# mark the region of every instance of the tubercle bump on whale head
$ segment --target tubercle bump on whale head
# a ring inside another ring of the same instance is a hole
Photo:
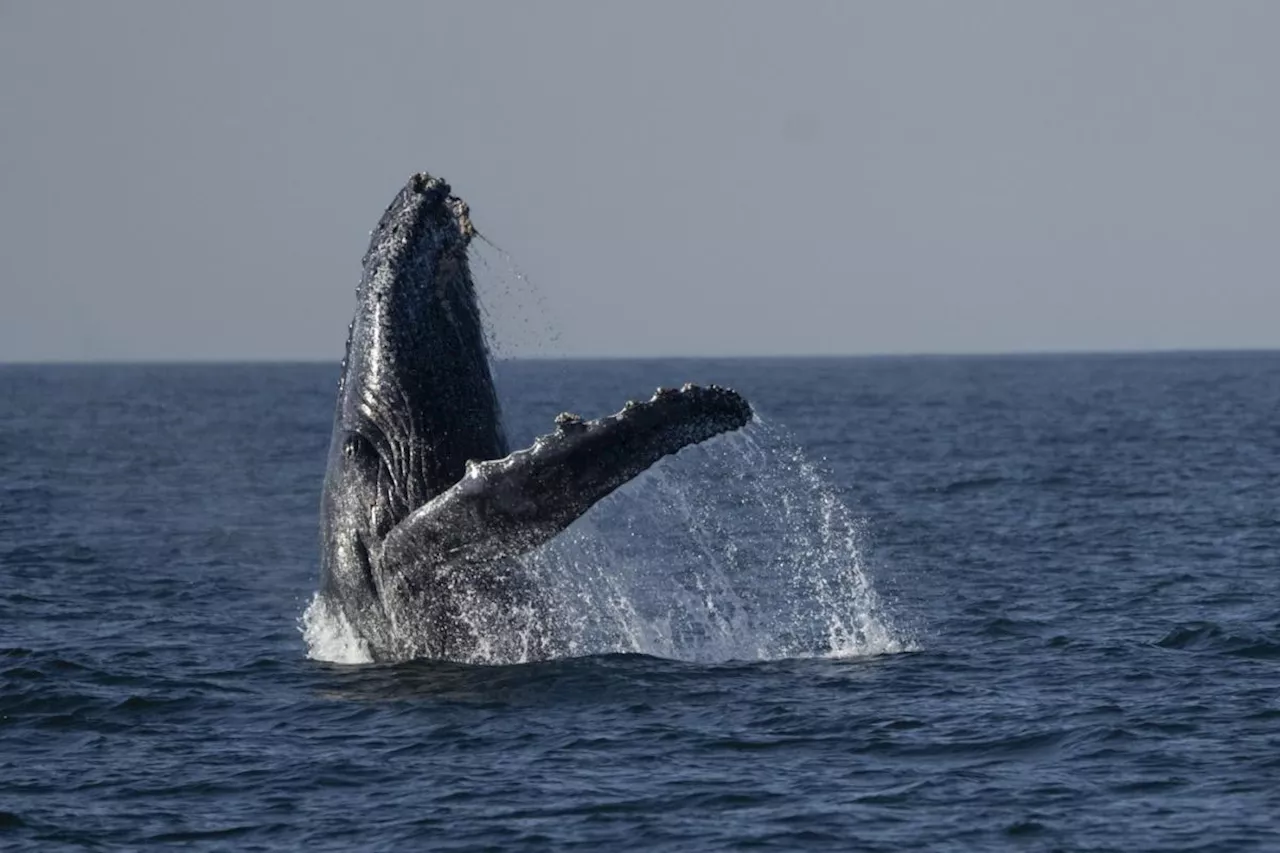
[[[408,194],[423,197],[420,202],[420,210],[429,215],[437,207],[456,223],[459,234],[466,244],[477,233],[469,214],[469,205],[462,199],[453,195],[451,186],[443,179],[424,172],[418,172],[409,179],[404,191]]]

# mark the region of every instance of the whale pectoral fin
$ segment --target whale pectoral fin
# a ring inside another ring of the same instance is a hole
[[[501,459],[468,465],[467,475],[455,485],[408,516],[387,534],[382,551],[382,564],[434,566],[438,570],[520,555],[546,542],[587,511],[596,502],[661,459],[689,445],[744,426],[753,418],[750,405],[737,393],[724,388],[687,385],[678,391],[660,389],[650,401],[629,404],[617,414],[589,422],[568,414],[557,417],[557,430],[536,440],[532,446]]]

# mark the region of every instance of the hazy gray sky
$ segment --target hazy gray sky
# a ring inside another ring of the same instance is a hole
[[[0,2],[0,359],[339,358],[368,231],[404,180],[417,169],[444,175],[471,205],[478,227],[505,249],[541,295],[525,290],[491,251],[508,324],[528,318],[530,332],[509,332],[516,351],[558,330],[559,342],[531,349],[538,354],[769,354],[1280,346],[1280,2],[829,2],[334,3]]]

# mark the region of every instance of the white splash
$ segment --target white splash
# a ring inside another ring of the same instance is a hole
[[[329,605],[324,597],[318,593],[313,598],[300,620],[300,627],[308,648],[308,655],[311,659],[344,664],[363,664],[372,662],[372,656],[367,643],[357,635],[344,615]]]
[[[760,660],[813,656],[858,657],[902,652],[916,648],[913,639],[894,625],[866,575],[859,547],[861,525],[784,431],[757,420],[747,429],[683,451],[611,495],[557,539],[523,561],[553,595],[552,631],[558,653],[568,655],[628,651],[693,661]]]

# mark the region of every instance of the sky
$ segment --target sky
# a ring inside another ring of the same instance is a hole
[[[883,2],[301,2],[0,2],[0,361],[340,359],[369,230],[404,181],[419,169],[443,176],[470,205],[478,229],[498,247],[478,246],[477,272],[503,354],[521,356],[798,355],[1280,347],[1280,50],[1280,2],[1158,0],[1102,3],[887,0]]]

